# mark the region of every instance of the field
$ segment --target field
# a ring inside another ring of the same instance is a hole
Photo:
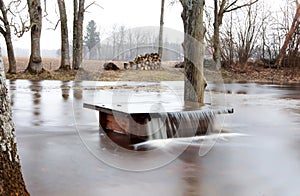
[[[77,80],[86,80],[109,81],[175,81],[184,79],[183,69],[174,68],[174,64],[178,63],[173,61],[169,62],[162,62],[162,70],[150,70],[146,71],[140,70],[124,70],[123,65],[124,61],[119,61],[113,62],[121,69],[118,71],[105,71],[103,68],[103,64],[107,61],[91,60],[84,60],[81,69],[77,71],[73,70],[67,71],[56,71],[59,67],[61,61],[57,58],[43,58],[43,66],[46,71],[39,75],[32,75],[24,72],[28,63],[28,58],[22,57],[17,57],[17,74],[8,74],[6,75],[8,79],[20,79],[43,80],[60,80],[64,81]],[[219,71],[213,70],[211,67],[205,68],[205,76],[208,81],[218,81],[233,82],[231,81],[254,82],[281,83],[295,83],[300,82],[300,69],[296,67],[290,68],[291,67],[275,69],[269,68],[254,64],[244,67],[235,64]],[[7,58],[3,57],[6,72],[8,69],[8,65]]]
[[[146,71],[138,70],[124,70],[123,65],[124,61],[113,61],[120,69],[119,71],[105,71],[103,68],[103,64],[107,61],[91,60],[84,60],[81,69],[77,71],[73,70],[67,71],[56,71],[59,67],[60,63],[60,59],[56,58],[43,58],[43,66],[46,71],[41,74],[37,76],[24,73],[28,63],[28,58],[22,57],[17,57],[17,74],[7,74],[7,79],[21,79],[44,80],[60,80],[64,81],[75,80],[87,80],[110,81],[116,81],[120,80],[127,81],[159,81],[166,80],[170,81],[177,80],[183,80],[183,75],[182,70],[173,68],[176,62],[169,62],[163,63],[163,70],[150,70]],[[8,62],[6,57],[3,57],[6,72],[8,69]]]

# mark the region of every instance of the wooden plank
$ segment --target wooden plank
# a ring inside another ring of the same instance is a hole
[[[106,122],[101,124],[105,125],[103,124],[107,125],[104,127],[109,130],[113,130],[128,135],[147,136],[147,122],[148,118],[140,118],[134,117],[134,118],[129,115],[119,115],[121,114],[115,115],[107,114],[105,120]]]
[[[107,114],[103,112],[99,111],[99,126],[105,131],[107,127]]]
[[[128,134],[127,132],[129,123],[128,124],[128,119],[125,118],[121,116],[117,117],[117,120],[114,115],[108,114],[106,120],[106,127],[107,129],[116,131],[121,133]]]

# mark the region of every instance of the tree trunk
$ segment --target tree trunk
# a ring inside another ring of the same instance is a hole
[[[216,25],[214,29],[213,46],[214,49],[213,54],[213,59],[215,63],[216,68],[221,68],[221,53],[220,36],[220,26]]]
[[[6,31],[5,41],[6,43],[8,59],[9,64],[9,68],[8,73],[15,74],[17,72],[16,67],[16,61],[13,45],[11,37],[10,29],[9,31]]]
[[[8,74],[9,73],[16,74],[16,62],[13,45],[12,43],[11,34],[10,25],[9,21],[7,17],[7,10],[3,1],[4,0],[0,0],[0,8],[2,15],[2,21],[4,25],[4,30],[1,26],[0,29],[0,31],[3,36],[5,39],[7,51],[9,66]]]
[[[213,59],[215,63],[215,65],[218,69],[221,68],[221,54],[220,37],[220,27],[222,23],[222,16],[220,16],[219,11],[218,12],[219,8],[218,1],[216,0],[214,2],[214,26],[213,43],[213,49],[214,47],[213,55]]]
[[[65,1],[63,0],[57,0],[59,8],[60,17],[61,27],[61,64],[59,69],[66,70],[70,70],[71,68],[70,64],[69,45],[68,31],[67,20],[67,16],[66,12]]]
[[[85,7],[84,9],[85,0],[79,0],[79,2],[76,0],[74,0],[74,12],[73,31],[73,69],[78,70],[81,66],[83,58],[82,54],[83,52],[83,25],[84,15]]]
[[[6,87],[4,71],[4,67],[2,59],[1,50],[0,52],[0,106],[1,104],[0,113],[0,173],[0,195],[20,195],[24,196],[29,195],[25,185],[21,171],[20,159],[17,153],[16,135],[15,134],[14,125],[12,119],[12,113],[10,103],[8,97],[8,92]]]
[[[159,39],[159,44],[158,53],[161,58],[162,58],[163,52],[163,32],[164,28],[163,30],[164,26],[164,10],[165,0],[161,0],[161,9],[160,24]]]
[[[31,31],[31,53],[28,66],[26,70],[30,73],[35,74],[41,73],[43,70],[41,54],[40,49],[40,42],[42,26],[42,10],[40,2],[40,0],[27,0],[28,8],[30,17]]]
[[[203,23],[203,19],[204,5],[205,4],[204,0],[196,0],[192,1],[188,0],[180,0],[183,7],[182,17],[184,25],[184,31],[185,33],[183,46],[184,50],[185,73],[185,77],[184,98],[185,102],[196,102],[204,105],[204,93],[206,85],[206,81],[203,74],[203,67],[205,51],[204,37],[205,33],[205,28]]]
[[[277,59],[276,64],[278,67],[282,65],[283,58],[285,57],[287,48],[296,30],[299,26],[299,20],[298,22],[300,15],[300,6],[297,0],[296,1],[297,9],[294,17],[293,20],[292,24],[288,33],[286,36],[285,40],[281,49],[279,55]]]
[[[78,38],[78,29],[77,31],[78,27],[77,25],[78,21],[78,2],[77,0],[73,0],[73,50],[72,54],[73,58],[72,62],[73,66],[73,69],[78,70],[76,69],[80,69],[79,68],[77,61],[76,56],[78,56],[78,51],[77,47],[79,46],[77,46],[78,40],[77,42]]]

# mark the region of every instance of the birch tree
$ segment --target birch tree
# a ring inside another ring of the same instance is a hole
[[[17,153],[16,135],[15,134],[14,125],[12,119],[12,113],[10,104],[8,96],[8,93],[6,85],[4,71],[4,67],[2,59],[1,50],[0,51],[0,106],[1,104],[0,113],[0,173],[0,195],[20,195],[25,196],[29,195],[27,190],[25,184],[21,171],[20,159]]]

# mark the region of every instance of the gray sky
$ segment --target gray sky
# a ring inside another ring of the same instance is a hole
[[[129,28],[148,26],[159,26],[160,14],[161,0],[97,0],[97,3],[103,7],[103,9],[97,6],[90,7],[85,15],[85,25],[92,19],[96,21],[98,27],[101,27],[108,34],[114,24],[124,25]],[[165,13],[165,27],[171,28],[179,31],[183,31],[183,27],[181,17],[182,8],[180,2],[170,7],[170,0],[166,0]],[[60,27],[55,31],[48,29],[54,26],[44,19],[43,22],[43,28],[41,40],[41,45],[42,49],[60,49]],[[48,18],[55,23],[58,18],[58,9],[54,0],[47,1],[47,6]],[[15,48],[30,48],[30,33],[26,33],[21,39],[14,38],[13,40]],[[70,42],[72,37],[72,24],[73,10],[72,1],[66,0],[68,12],[69,28]],[[5,46],[3,37],[1,39],[1,47]],[[272,7],[279,7],[278,0],[275,5],[274,2]],[[93,1],[91,0],[86,0],[86,5]],[[265,2],[273,2],[272,0],[262,0]],[[208,1],[205,3],[208,5]]]
[[[103,9],[97,6],[90,7],[85,15],[85,25],[92,19],[96,21],[98,27],[102,29],[106,32],[106,36],[110,36],[108,34],[114,24],[120,25],[124,25],[129,28],[148,26],[159,26],[160,18],[160,12],[161,0],[120,0],[98,0],[97,3],[103,7]],[[42,49],[60,49],[60,28],[56,28],[56,32],[48,28],[54,28],[54,25],[44,19],[43,22],[43,27],[41,41],[41,45]],[[165,27],[166,27],[182,31],[183,29],[182,21],[180,16],[182,8],[179,4],[172,6],[170,6],[168,1],[166,1],[165,14]],[[14,38],[13,40],[15,48],[30,48],[30,33],[28,32],[21,38]],[[57,13],[59,9],[54,5],[57,1],[47,1],[47,8],[48,18],[54,23],[57,21],[58,17]],[[72,1],[66,0],[68,11],[69,34],[71,42],[72,34],[72,24],[73,10]],[[4,47],[4,39],[1,37],[1,46]],[[87,5],[92,1],[87,1]]]

